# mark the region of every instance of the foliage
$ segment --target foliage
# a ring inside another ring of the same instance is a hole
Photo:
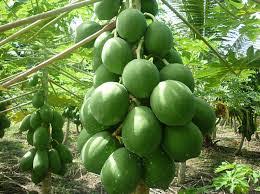
[[[215,169],[215,173],[218,175],[212,180],[212,184],[204,186],[205,187],[195,188],[190,188],[180,191],[180,194],[185,194],[204,193],[208,193],[213,190],[218,191],[224,190],[230,192],[228,193],[245,194],[247,193],[251,190],[259,191],[260,177],[260,171],[258,170],[253,170],[249,165],[233,163],[226,162],[222,162],[222,164]]]

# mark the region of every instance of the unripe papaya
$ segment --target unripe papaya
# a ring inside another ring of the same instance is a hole
[[[41,179],[47,175],[49,166],[48,151],[49,150],[37,150],[37,151],[34,157],[33,164],[33,172],[35,175],[37,180]]]
[[[124,121],[122,129],[122,139],[124,144],[127,149],[136,154],[140,156],[144,156],[152,152],[156,149],[157,149],[161,141],[162,134],[162,130],[159,122],[153,113],[150,108],[143,106],[140,106],[133,108],[128,114],[125,120]]]
[[[81,151],[83,147],[87,141],[92,135],[89,133],[84,129],[82,129],[77,139],[77,148],[78,152],[82,152]]]
[[[139,10],[132,8],[128,8],[123,11],[118,15],[116,23],[116,29],[120,37],[131,43],[133,43],[139,40],[144,34],[146,30],[147,26],[146,20],[144,15]]]
[[[27,171],[32,169],[33,167],[33,162],[36,151],[36,150],[37,149],[33,148],[26,153],[25,154],[21,159],[19,165],[20,163],[20,167],[22,171]]]
[[[48,129],[43,127],[40,127],[36,129],[33,135],[33,144],[36,148],[41,150],[46,149],[49,147],[50,140],[49,133]]]
[[[132,60],[132,58],[133,58],[131,49],[127,42],[122,39],[118,37],[116,37],[108,40],[105,44],[102,51],[102,61],[103,63],[109,71],[113,72],[113,73],[121,75],[125,66],[128,62]]]
[[[167,80],[161,82],[156,86],[151,95],[150,100],[151,107],[157,118],[162,122],[167,125],[172,126],[177,126],[184,125],[191,121],[195,111],[194,97],[192,93],[188,87],[184,84],[179,81]]]
[[[53,120],[53,111],[51,107],[49,105],[45,104],[45,105],[41,107],[39,111],[40,115],[42,121],[48,124],[49,123]]]
[[[58,152],[62,163],[64,164],[69,163],[71,163],[73,159],[71,151],[64,145],[62,144],[58,144],[55,148]]]
[[[31,115],[26,115],[23,119],[20,125],[19,130],[20,131],[22,132],[25,131],[29,130],[31,127],[30,123],[30,119]]]
[[[166,152],[171,158],[177,162],[183,162],[189,159],[194,158],[199,156],[202,148],[203,138],[203,137],[198,127],[191,122],[183,126],[176,126],[166,127],[164,133],[164,138],[162,144],[163,147]]]
[[[118,83],[114,82],[106,82],[95,89],[90,99],[90,111],[95,119],[101,124],[105,126],[111,126],[117,124],[124,119],[125,115],[126,115],[128,110],[129,104],[128,92],[124,86]]]
[[[121,5],[121,0],[103,0],[100,2],[98,2],[94,4],[94,12],[99,20],[109,20],[111,19],[117,15]]]
[[[48,153],[49,163],[49,168],[51,172],[55,174],[59,174],[59,173],[61,170],[62,165],[61,164],[61,160],[58,152],[54,149],[50,149]]]
[[[93,21],[87,21],[89,22],[84,22],[78,26],[76,30],[75,43],[77,43],[86,38],[90,36],[98,31],[102,28],[99,24]],[[94,41],[96,40],[92,40],[84,45],[84,47],[89,48],[93,47],[94,45]]]
[[[45,91],[38,91],[37,94],[36,92],[32,98],[32,103],[35,108],[39,108],[43,106],[44,104],[45,97],[44,92]]]
[[[144,38],[144,42],[145,50],[148,54],[152,54],[154,56],[163,57],[169,52],[172,47],[173,43],[172,33],[168,26],[158,21],[155,21],[149,25],[145,34]]]
[[[36,111],[32,113],[30,117],[30,124],[31,128],[36,129],[41,126],[42,122],[40,115],[41,114],[37,111]]]
[[[128,63],[124,69],[122,76],[123,85],[125,86],[128,91],[136,97],[139,98],[149,98],[153,90],[160,80],[159,76],[159,72],[156,67],[153,63],[147,60],[143,59],[134,59]]]
[[[174,80],[179,81],[183,83],[187,86],[188,86],[191,91],[193,92],[194,90],[194,84],[195,86],[194,79],[192,73],[189,68],[183,65],[184,64],[172,63],[174,64],[169,64],[164,67],[160,72],[160,79],[161,81],[170,80]]]
[[[111,194],[125,194],[132,193],[136,188],[138,184],[141,179],[142,173],[142,167],[141,162],[139,157],[129,151],[125,148],[119,148],[109,156],[102,168],[101,173],[101,181],[106,191]]]
[[[158,12],[158,2],[157,4],[156,0],[141,0],[141,11],[144,13],[149,13],[155,16]]]
[[[62,129],[64,124],[64,120],[62,116],[59,112],[55,111],[53,111],[53,118],[51,122],[52,129]]]
[[[118,141],[113,137],[112,137],[110,133],[106,131],[104,131],[96,134],[89,138],[82,149],[81,154],[81,158],[86,169],[91,172],[98,174],[100,174],[102,167],[109,156],[111,154],[117,149],[121,146],[120,145]]]
[[[105,66],[106,65],[100,65],[96,71],[94,76],[93,79],[93,85],[95,88],[106,82],[118,82],[119,80],[119,75],[113,73],[108,70]]]
[[[151,153],[143,159],[144,173],[144,180],[146,185],[150,188],[158,188],[164,190],[168,189],[174,177],[175,173],[175,168],[174,161],[160,148],[157,149],[157,150]]]

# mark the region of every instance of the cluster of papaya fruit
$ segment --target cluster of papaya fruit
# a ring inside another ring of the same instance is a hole
[[[195,83],[192,73],[188,67],[184,65],[180,56],[173,46],[173,39],[171,31],[168,26],[152,17],[159,11],[156,0],[141,0],[141,11],[132,7],[126,8],[121,4],[121,0],[104,0],[94,4],[94,11],[99,20],[108,20],[116,16],[116,28],[113,34],[109,32],[102,33],[96,40],[85,45],[88,48],[94,47],[93,57],[93,69],[95,73],[93,80],[93,86],[87,93],[80,111],[80,119],[85,130],[81,131],[78,140],[78,148],[81,152],[81,160],[88,171],[101,175],[101,181],[106,191],[110,194],[125,194],[133,192],[139,183],[144,182],[149,188],[158,188],[164,190],[168,188],[175,174],[174,162],[182,162],[200,155],[203,142],[203,134],[211,133],[215,124],[215,113],[208,103],[193,94]],[[101,26],[94,22],[85,22],[76,29],[76,42],[81,40],[99,30]],[[147,20],[146,16],[151,17],[153,21]]]
[[[62,144],[64,136],[62,128],[64,124],[64,120],[61,114],[50,107],[45,101],[45,95],[44,91],[40,90],[32,97],[32,104],[36,109],[33,113],[26,116],[21,123],[19,128],[20,132],[27,132],[27,142],[34,147],[28,151],[20,160],[20,167],[22,171],[30,171],[32,181],[36,184],[40,183],[48,174],[49,172],[63,176],[66,172],[66,164],[71,163],[72,161],[72,155],[70,151],[66,146]]]
[[[69,106],[67,107],[66,107],[62,114],[64,118],[66,118],[72,120],[73,123],[77,126],[81,125],[80,119],[79,116],[79,108],[75,106]]]
[[[0,138],[3,138],[5,133],[5,129],[9,128],[11,124],[11,122],[7,116],[6,113],[2,113],[2,114],[0,113]],[[5,102],[0,103],[0,112],[5,110],[7,109],[7,108],[10,104],[10,102],[9,101],[5,101]],[[5,98],[4,98],[2,93],[0,91],[0,98],[1,100],[5,100]]]

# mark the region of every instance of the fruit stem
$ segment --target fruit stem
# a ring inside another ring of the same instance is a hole
[[[144,12],[144,15],[149,17],[154,21],[152,22],[156,21],[156,17],[155,19],[154,15],[151,14],[146,12],[145,14]]]
[[[166,59],[162,59],[162,60],[165,65],[169,65],[170,64]]]
[[[115,28],[113,32],[114,37],[118,37],[117,30]]]
[[[131,101],[135,103],[136,106],[140,106],[141,104],[142,103],[138,101],[138,99],[131,95],[129,96],[131,100]]]
[[[138,46],[136,50],[137,59],[141,59],[141,53],[142,47],[144,40],[144,38],[142,37],[138,44]]]
[[[121,130],[123,126],[123,124],[122,124],[113,132],[112,136],[115,137],[119,136],[121,132]]]

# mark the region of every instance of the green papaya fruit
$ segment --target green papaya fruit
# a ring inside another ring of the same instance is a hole
[[[109,39],[104,45],[102,52],[102,61],[105,66],[110,72],[121,75],[125,66],[128,62],[132,60],[132,58],[133,58],[131,49],[128,43],[124,40],[118,37],[114,37],[114,38]]]
[[[59,112],[55,111],[53,111],[53,118],[51,122],[51,125],[53,130],[56,129],[62,129],[64,124],[64,120],[62,116]]]
[[[59,143],[62,143],[64,138],[64,134],[63,130],[58,128],[54,128],[53,130],[52,128],[52,134],[51,135],[53,140],[55,140]]]
[[[141,179],[142,173],[142,167],[141,162],[139,157],[129,151],[125,148],[119,148],[111,154],[104,164],[101,171],[101,181],[106,191],[110,194],[126,194],[131,193],[135,190]]]
[[[121,5],[121,0],[103,0],[94,4],[94,12],[98,19],[101,20],[109,20],[116,16],[117,15]]]
[[[96,88],[92,87],[88,89],[84,97],[84,102],[90,97],[91,97],[92,94],[95,89]]]
[[[137,42],[142,36],[144,36],[145,30],[146,32],[147,25],[145,17],[143,14],[143,13],[136,9],[132,8],[129,8],[124,10],[118,15],[116,23],[116,28],[118,35],[127,41],[131,43]]]
[[[97,121],[92,114],[90,110],[90,99],[87,99],[83,104],[80,111],[80,118],[82,125],[86,131],[90,134],[94,134],[98,132],[102,131],[108,128],[107,126],[104,126]]]
[[[97,49],[93,49],[93,50],[92,54],[93,58],[91,63],[93,71],[96,71],[101,64],[102,66],[102,62],[101,53],[100,51],[99,53]]]
[[[32,169],[33,167],[33,162],[36,151],[36,150],[37,149],[33,148],[26,153],[25,154],[21,159],[19,163],[20,165],[21,170],[23,171],[27,171]]]
[[[39,77],[37,73],[35,73],[30,79],[29,77],[28,84],[29,86],[33,87],[37,85],[39,81]]]
[[[99,24],[93,21],[86,21],[88,22],[84,22],[77,27],[76,30],[75,43],[77,43],[86,38],[90,36],[98,31],[102,28]],[[95,40],[92,40],[84,45],[84,47],[88,48],[92,48]]]
[[[33,160],[33,174],[35,174],[37,180],[41,179],[47,175],[49,166],[48,151],[49,150],[37,150]]]
[[[184,125],[191,121],[195,111],[194,96],[188,87],[184,84],[178,81],[171,80],[167,80],[159,83],[154,89],[151,95],[150,100],[151,107],[157,118],[163,123],[170,126],[179,126]]]
[[[49,168],[51,172],[55,174],[59,174],[59,173],[61,170],[62,165],[61,164],[61,160],[58,152],[54,149],[50,149],[48,154],[49,162]]]
[[[80,153],[84,145],[87,141],[92,135],[89,133],[84,129],[82,129],[77,139],[77,149],[79,153]]]
[[[179,81],[183,83],[187,86],[188,86],[191,91],[193,92],[194,90],[195,82],[192,73],[189,68],[183,65],[184,64],[172,63],[174,64],[169,64],[162,68],[162,69],[160,72],[160,79],[161,81],[170,80],[174,80]]]
[[[168,189],[175,175],[175,168],[174,161],[160,148],[155,151],[151,153],[143,159],[144,175],[144,180],[146,185],[150,188],[155,188],[164,190]],[[163,166],[163,171],[162,169]]]
[[[53,119],[53,111],[51,107],[48,105],[46,104],[42,106],[39,111],[40,115],[42,121],[46,123],[51,123]]]
[[[49,130],[47,128],[43,127],[40,127],[36,129],[33,135],[33,144],[36,148],[41,150],[43,149],[47,149],[49,146],[50,141]]]
[[[103,131],[96,134],[89,138],[82,149],[81,154],[81,158],[84,165],[87,170],[94,173],[99,174],[100,174],[101,169],[105,162],[109,156],[111,154],[117,149],[121,146],[120,145],[118,141],[108,132],[107,131]]]
[[[44,104],[45,98],[44,91],[40,90],[42,91],[38,91],[37,94],[36,92],[32,98],[32,104],[35,108],[39,108],[43,106]]]
[[[46,174],[40,175],[36,172],[33,170],[31,173],[31,179],[33,183],[38,184],[44,180],[46,176]]]
[[[94,45],[94,49],[96,49],[99,54],[100,58],[101,56],[102,50],[104,46],[104,45],[109,39],[113,38],[113,34],[110,32],[103,32],[100,36],[99,35],[95,41]]]
[[[153,63],[147,60],[143,59],[134,59],[128,63],[124,69],[122,76],[123,85],[125,86],[128,91],[136,97],[139,98],[149,98],[152,92],[155,87],[159,82],[160,81],[159,72],[156,67]]]
[[[63,164],[70,163],[72,162],[73,158],[71,151],[64,145],[63,144],[59,144],[54,148],[58,151],[61,161]]]
[[[30,124],[31,128],[36,129],[41,126],[42,122],[39,111],[36,111],[32,113],[30,117]]]
[[[158,2],[157,4],[156,0],[141,0],[141,12],[145,13],[149,13],[155,16],[158,12]]]
[[[203,135],[210,134],[212,133],[215,127],[216,119],[216,117],[214,109],[204,100],[198,97],[195,97],[195,113],[192,119],[192,122],[199,128]]]
[[[19,127],[19,131],[21,132],[29,130],[31,128],[30,121],[31,115],[26,115],[23,119]]]
[[[162,134],[162,130],[159,122],[156,117],[153,113],[150,108],[143,106],[140,106],[133,108],[128,114],[125,120],[124,121],[122,129],[122,139],[124,144],[127,149],[136,154],[140,156],[144,156],[152,152],[158,148],[161,141]]]
[[[149,25],[146,32],[145,31],[144,42],[145,52],[146,50],[147,54],[151,54],[154,56],[163,57],[169,52],[172,47],[173,43],[173,40],[172,33],[168,26],[158,21],[155,21]]]
[[[166,127],[164,133],[164,138],[162,144],[163,148],[166,152],[171,158],[173,160],[177,162],[183,162],[189,159],[194,158],[199,156],[202,149],[203,139],[203,137],[199,129],[196,125],[191,122],[183,126],[176,126]]]
[[[63,164],[62,162],[61,167],[61,169],[57,175],[59,175],[63,177],[64,177],[64,176],[66,173],[68,169],[66,165],[67,164]]]
[[[105,65],[101,64],[103,65],[100,65],[96,71],[94,76],[93,79],[93,85],[95,88],[106,82],[113,82],[111,81],[118,82],[119,80],[119,75],[113,73],[108,70],[105,66]]]
[[[94,118],[101,124],[105,126],[111,126],[117,124],[123,120],[128,111],[129,103],[129,98],[128,93],[125,87],[122,85],[116,82],[107,82],[96,88],[92,95],[90,99],[90,111]]]

